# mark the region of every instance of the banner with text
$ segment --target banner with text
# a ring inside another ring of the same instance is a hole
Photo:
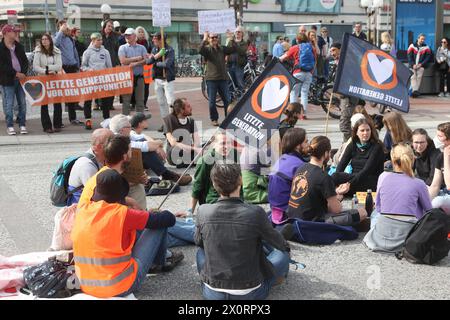
[[[368,42],[346,33],[343,38],[342,48],[333,91],[345,95],[354,97],[388,106],[404,112],[409,112],[409,97],[408,92],[411,73],[409,69],[394,57]]]
[[[232,133],[239,142],[253,147],[260,148],[270,139],[272,133],[277,130],[280,122],[280,118],[289,103],[290,92],[297,81],[287,69],[280,63],[278,59],[273,59],[251,86],[222,123],[219,127]]]
[[[20,81],[27,99],[32,106],[38,106],[59,103],[67,103],[93,100],[95,99],[133,93],[133,73],[131,67],[124,66],[94,71],[76,73],[28,77]]]
[[[202,34],[207,31],[211,33],[215,33],[219,34],[228,32],[232,32],[236,29],[236,24],[235,13],[233,9],[227,9],[225,10],[218,10],[198,11],[199,34]]]
[[[152,15],[153,27],[170,27],[171,25],[171,7],[170,0],[152,0]]]

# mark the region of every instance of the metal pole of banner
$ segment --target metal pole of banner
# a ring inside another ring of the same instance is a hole
[[[48,0],[45,0],[44,10],[45,20],[45,25],[46,33],[49,33],[50,31],[49,19],[48,14],[49,14],[48,7]]]
[[[218,131],[220,130],[220,126],[214,133],[208,141],[202,148],[201,152],[198,153],[194,158],[189,165],[185,170],[178,180],[166,196],[161,203],[157,209],[159,211],[168,198],[173,192],[176,187],[179,183],[179,182],[182,178],[197,160],[203,153],[206,148],[210,145]]]
[[[335,92],[332,92],[330,98],[327,110],[326,126],[325,131],[325,136],[328,136],[328,129],[329,115],[332,101],[334,93]]]
[[[163,27],[162,27],[160,27],[161,39],[161,48],[164,49],[165,47],[164,29]],[[166,71],[164,67],[163,69],[163,78],[167,77],[166,76]],[[162,58],[163,63],[165,60],[165,54]]]

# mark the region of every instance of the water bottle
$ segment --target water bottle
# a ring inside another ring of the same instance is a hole
[[[352,199],[352,203],[351,208],[354,209],[358,209],[358,199],[356,194],[354,194]]]
[[[368,188],[365,203],[365,208],[369,218],[373,210],[373,206],[374,202],[373,201],[372,190]]]
[[[185,222],[188,223],[195,223],[194,216],[192,210],[193,209],[188,209],[187,211],[188,215],[185,218]]]

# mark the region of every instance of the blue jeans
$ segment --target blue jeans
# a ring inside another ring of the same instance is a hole
[[[188,222],[178,219],[173,227],[168,228],[168,233],[167,244],[168,248],[171,248],[179,246],[184,246],[191,245],[195,244],[194,238],[195,228],[195,223],[191,222]]]
[[[144,169],[151,169],[155,174],[159,176],[166,172],[168,170],[167,169],[161,159],[155,151],[151,151],[147,152],[142,152],[142,157]]]
[[[20,83],[18,79],[14,80],[14,85],[10,86],[3,86],[2,91],[3,105],[3,109],[5,116],[7,127],[14,127],[14,110],[15,98],[17,98],[18,108],[18,117],[20,126],[26,126],[26,105],[25,94]]]
[[[232,79],[235,85],[238,89],[243,90],[244,88],[244,69],[237,66],[238,65],[234,65],[230,67],[229,68],[229,72]]]
[[[262,282],[260,287],[245,295],[234,295],[209,289],[203,282],[202,285],[203,297],[208,300],[262,300],[266,299],[271,288],[278,278],[287,276],[289,269],[289,253],[280,251],[269,247],[270,246],[264,246],[264,250],[266,254],[266,258],[272,263],[275,273],[273,277]],[[197,253],[197,267],[199,274],[201,271],[205,263],[205,251],[200,247]]]
[[[206,80],[208,96],[209,98],[209,103],[210,121],[217,121],[219,117],[217,110],[216,103],[216,98],[218,92],[224,104],[224,108],[225,116],[227,115],[227,108],[230,102],[230,95],[227,80]]]
[[[313,77],[311,73],[309,72],[301,72],[294,75],[300,82],[295,85],[294,86],[290,94],[290,103],[297,102],[298,100],[299,93],[301,92],[301,105],[302,103],[304,110],[305,115],[307,110],[308,104],[308,97],[310,86],[312,82]]]
[[[138,271],[135,280],[130,289],[125,292],[118,295],[118,296],[123,297],[135,292],[138,291],[145,279],[149,269],[153,264],[158,265],[164,265],[165,261],[167,245],[167,229],[155,229],[157,230],[144,229],[144,231],[136,233],[137,241],[136,241],[132,251],[132,256],[136,261],[138,265]]]

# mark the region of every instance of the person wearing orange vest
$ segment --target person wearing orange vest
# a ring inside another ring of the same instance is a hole
[[[72,234],[75,268],[76,274],[80,282],[81,290],[87,294],[102,298],[118,296],[126,296],[139,290],[150,268],[163,267],[165,263],[167,244],[167,228],[175,224],[175,216],[168,211],[152,212],[130,209],[125,204],[125,198],[129,190],[128,182],[115,170],[107,169],[96,175],[96,186],[91,201],[80,208],[77,213]],[[136,230],[143,230],[140,234]]]

